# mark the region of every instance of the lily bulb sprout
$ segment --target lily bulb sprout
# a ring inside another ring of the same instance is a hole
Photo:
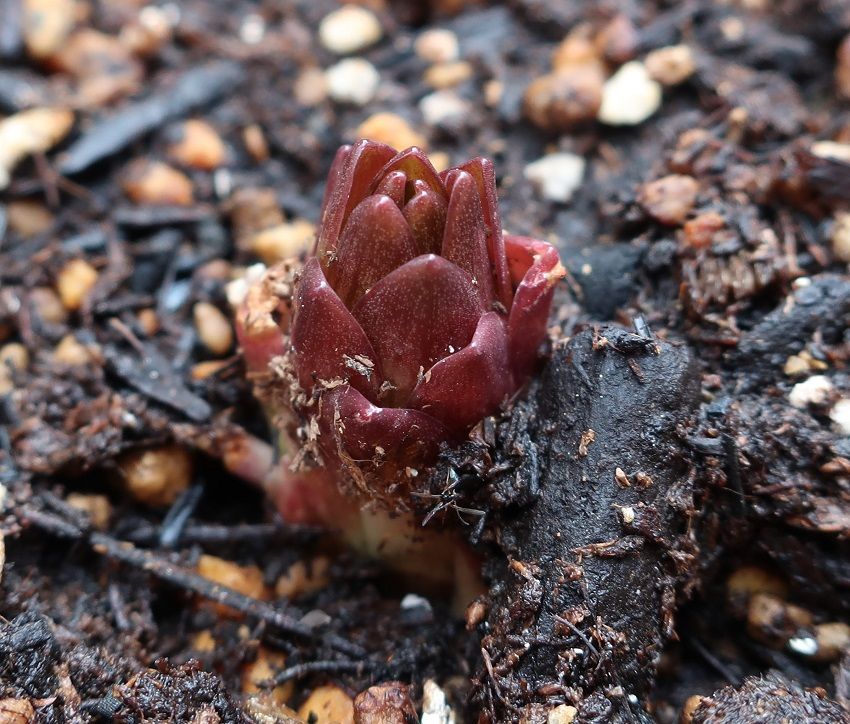
[[[375,141],[340,147],[330,170],[315,247],[304,263],[295,260],[272,267],[248,288],[236,314],[238,334],[254,388],[280,438],[277,456],[245,450],[232,466],[248,477],[261,478],[289,522],[317,524],[335,530],[350,544],[400,570],[435,580],[455,581],[459,547],[452,531],[421,527],[417,522],[432,466],[441,448],[462,442],[484,417],[493,414],[516,394],[537,368],[556,283],[565,273],[554,247],[539,240],[502,234],[492,162],[479,157],[438,174],[424,153],[415,147],[399,152]]]

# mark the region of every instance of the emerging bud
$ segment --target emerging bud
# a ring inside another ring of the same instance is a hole
[[[480,157],[439,174],[416,147],[399,153],[384,144],[364,141],[340,149],[331,168],[315,250],[300,269],[288,263],[271,269],[247,294],[236,320],[247,364],[272,419],[300,443],[300,453],[287,448],[290,463],[312,457],[334,476],[333,491],[320,491],[315,471],[292,475],[276,492],[285,518],[336,525],[353,510],[345,495],[380,504],[372,507],[397,512],[411,509],[410,492],[427,480],[427,471],[442,444],[458,444],[483,417],[494,413],[529,379],[546,332],[555,283],[565,275],[555,248],[543,242],[501,233],[492,163]]]

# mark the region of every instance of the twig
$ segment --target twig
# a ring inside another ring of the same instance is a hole
[[[286,668],[277,673],[274,677],[260,684],[265,688],[272,688],[291,680],[302,678],[310,674],[319,672],[328,673],[354,672],[361,676],[365,669],[372,669],[379,666],[378,662],[341,660],[318,660],[294,665]]]

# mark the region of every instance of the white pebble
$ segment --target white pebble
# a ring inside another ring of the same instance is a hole
[[[442,90],[430,94],[421,99],[419,106],[425,120],[430,125],[438,125],[464,118],[470,113],[470,104],[458,96],[455,92],[448,90]]]
[[[261,42],[266,32],[266,25],[264,19],[259,15],[251,13],[245,16],[239,30],[240,39],[245,43],[251,45],[255,45]]]
[[[423,694],[421,724],[454,724],[455,720],[455,715],[447,702],[445,693],[433,680],[429,679],[424,682],[423,689]]]
[[[454,32],[444,29],[432,29],[424,32],[415,40],[414,49],[417,55],[422,59],[430,63],[445,63],[457,60],[459,56],[459,44],[458,39]]]
[[[828,140],[823,140],[812,143],[811,152],[818,157],[845,162],[850,162],[850,144],[836,142]]]
[[[832,230],[830,236],[832,244],[833,253],[838,260],[846,263],[850,263],[850,213],[846,212],[838,212],[833,220]]]
[[[325,75],[329,95],[335,101],[341,103],[349,103],[363,107],[373,99],[380,83],[380,75],[373,65],[365,59],[359,58],[349,58],[341,61],[328,69]]]
[[[830,418],[840,433],[845,436],[850,436],[850,398],[841,398],[835,404],[830,412]]]
[[[553,153],[545,156],[527,165],[524,171],[524,177],[537,187],[544,198],[558,202],[567,202],[581,184],[585,170],[585,160],[580,156],[570,153]]]
[[[825,375],[815,375],[795,385],[792,389],[789,395],[789,401],[791,405],[802,410],[810,404],[823,404],[827,399],[834,388],[832,383]]]
[[[383,34],[383,30],[379,21],[375,14],[365,8],[355,5],[347,5],[325,16],[319,26],[318,34],[322,45],[328,50],[339,55],[354,53],[372,45],[380,40]]]
[[[644,121],[657,111],[660,106],[662,97],[662,86],[651,78],[644,64],[638,61],[632,61],[625,64],[604,83],[601,105],[597,115],[599,121],[609,125],[636,125]]]

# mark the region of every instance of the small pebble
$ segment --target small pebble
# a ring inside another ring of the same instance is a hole
[[[272,265],[285,259],[296,257],[310,249],[315,239],[315,225],[303,219],[296,219],[259,232],[252,238],[251,249],[266,265]]]
[[[66,499],[68,504],[72,507],[86,514],[94,527],[100,530],[104,530],[108,527],[112,513],[112,508],[109,500],[106,496],[97,494],[88,494],[72,492],[68,494]]]
[[[295,81],[293,89],[295,97],[299,104],[308,107],[313,107],[318,105],[324,101],[328,96],[328,90],[325,72],[319,68],[311,67],[303,70],[298,76]]]
[[[5,698],[0,700],[0,720],[4,724],[31,724],[36,721],[36,711],[29,699],[21,698]],[[3,552],[3,536],[0,532],[0,573],[2,573],[2,564],[4,559]]]
[[[598,46],[583,32],[577,31],[568,35],[556,48],[552,56],[552,66],[555,71],[574,68],[578,66],[592,66],[601,70],[604,66],[600,57]]]
[[[56,108],[34,108],[10,116],[0,121],[0,190],[5,189],[10,183],[11,173],[20,161],[31,155],[46,152],[58,143],[68,134],[74,122],[74,113],[70,109]]]
[[[160,330],[160,324],[158,316],[155,310],[150,308],[142,308],[137,314],[137,320],[141,328],[147,337],[152,337]]]
[[[164,507],[172,504],[190,485],[193,467],[191,455],[185,448],[174,444],[128,452],[119,459],[118,466],[126,489],[131,496],[140,502],[155,507]]]
[[[571,705],[562,704],[549,711],[547,717],[547,724],[572,724],[578,713],[577,709]]]
[[[389,681],[372,686],[358,694],[354,702],[354,719],[357,724],[407,724],[418,721],[417,713],[411,699],[408,685],[397,681]]]
[[[850,398],[840,398],[833,406],[830,412],[830,418],[840,434],[846,436],[850,436]]]
[[[341,688],[331,685],[325,685],[316,688],[298,710],[298,714],[303,720],[312,722],[316,724],[354,724],[354,710],[353,701]]]
[[[123,45],[134,54],[141,57],[151,57],[157,54],[173,37],[174,24],[166,11],[161,7],[154,5],[148,5],[141,9],[136,19],[122,27],[119,37]]]
[[[601,69],[594,65],[584,64],[566,68],[537,78],[526,89],[523,100],[523,109],[530,121],[543,130],[557,133],[569,130],[575,126],[593,120],[598,114],[603,98],[604,75]]]
[[[256,600],[266,600],[269,595],[264,583],[262,571],[255,565],[243,566],[230,561],[211,555],[201,555],[198,560],[196,568],[199,575],[215,583],[234,590]],[[228,607],[220,607],[224,610]]]
[[[448,63],[459,59],[459,42],[455,33],[446,29],[430,29],[420,34],[414,44],[414,51],[419,57],[429,63]]]
[[[255,659],[244,667],[242,674],[242,690],[244,694],[258,694],[265,691],[276,704],[284,704],[291,698],[294,692],[294,682],[289,681],[270,689],[264,688],[263,683],[272,679],[276,673],[285,667],[286,659],[283,653],[260,646]]]
[[[766,593],[784,599],[788,592],[788,586],[783,580],[774,574],[758,566],[746,565],[735,569],[726,581],[726,595],[731,605],[735,608],[743,608],[752,596],[758,593]]]
[[[341,8],[332,12],[323,18],[319,26],[318,33],[320,41],[327,50],[339,55],[344,55],[357,52],[374,44],[380,40],[383,34],[383,29],[378,19],[372,11],[357,5],[346,5]]]
[[[23,32],[25,44],[29,55],[36,59],[43,59],[55,53],[66,39],[75,25],[77,8],[75,0],[23,0]]]
[[[330,562],[326,556],[318,556],[309,561],[299,560],[290,565],[286,572],[277,579],[275,586],[275,593],[278,597],[291,599],[321,590],[328,585]]]
[[[791,405],[799,409],[805,409],[809,404],[820,405],[824,404],[828,399],[834,389],[832,382],[826,376],[820,375],[815,375],[795,385],[792,389],[789,395],[789,401]]]
[[[188,206],[193,203],[193,186],[191,181],[185,174],[162,162],[139,159],[130,164],[124,175],[122,185],[125,192],[132,201],[139,204]]]
[[[460,121],[469,117],[472,109],[468,101],[464,100],[451,90],[440,90],[426,96],[420,100],[419,106],[426,123],[432,126],[438,126]]]
[[[453,724],[456,720],[455,714],[449,705],[445,693],[435,681],[431,679],[426,679],[423,686],[422,709],[422,713],[420,724]]]
[[[834,216],[830,237],[833,252],[837,260],[846,263],[850,263],[850,213],[846,212],[839,212]]]
[[[6,204],[7,221],[9,229],[24,238],[29,238],[46,232],[54,225],[55,218],[51,211],[42,203],[28,199],[12,200]]]
[[[524,171],[525,178],[535,185],[545,199],[563,203],[569,201],[575,191],[581,185],[585,170],[585,160],[580,156],[570,153],[562,152],[547,155],[527,165]]]
[[[706,698],[700,695],[691,695],[685,702],[682,709],[680,720],[682,724],[690,724],[693,718],[695,712],[706,699]]]
[[[405,149],[415,145],[422,149],[427,149],[427,142],[424,136],[414,130],[404,118],[396,114],[387,112],[383,112],[372,115],[362,122],[356,132],[356,137],[384,143],[398,149]]]
[[[341,61],[328,69],[325,74],[328,93],[333,100],[340,103],[348,103],[359,106],[364,106],[374,98],[380,83],[380,75],[373,65],[363,58],[349,58]]]
[[[232,327],[226,316],[215,306],[206,302],[197,302],[194,307],[193,312],[194,322],[200,340],[207,349],[214,354],[220,356],[225,354],[232,348],[234,336]]]
[[[62,301],[54,290],[48,287],[35,287],[30,292],[29,298],[34,307],[37,314],[41,320],[50,324],[63,324],[67,319],[67,309],[63,305]]]
[[[726,222],[723,216],[714,211],[707,211],[684,223],[682,238],[684,245],[690,248],[699,250],[706,249],[712,246],[716,234],[726,228]]]
[[[830,622],[816,625],[814,629],[815,638],[817,643],[817,653],[812,657],[818,661],[835,661],[850,649],[850,625],[843,622]]]
[[[194,169],[210,171],[216,169],[224,163],[226,156],[226,147],[218,132],[207,122],[196,119],[192,119],[185,122],[176,129],[177,139],[168,149],[169,156],[176,162]]]
[[[62,303],[67,310],[74,311],[80,309],[88,295],[94,287],[98,279],[98,273],[96,269],[83,259],[72,259],[66,263],[58,273],[56,279],[56,289]]]
[[[243,133],[243,142],[247,151],[256,162],[261,163],[269,159],[270,153],[269,146],[262,129],[258,124],[252,124],[244,128]]]
[[[52,356],[54,361],[60,364],[72,366],[83,366],[92,362],[93,356],[90,350],[76,339],[73,334],[68,334],[61,339],[54,349]]]
[[[627,15],[619,12],[608,22],[595,38],[595,44],[601,56],[609,63],[618,66],[633,59],[636,53],[639,41],[637,29]]]
[[[677,227],[683,223],[693,208],[699,187],[698,182],[691,176],[675,174],[671,174],[643,185],[638,195],[639,202],[650,215],[663,224]]]
[[[638,61],[631,61],[622,66],[618,71],[605,82],[602,93],[602,102],[597,117],[603,123],[610,125],[635,125],[640,124],[656,112],[660,106],[662,98],[662,86],[650,77],[645,65]]]
[[[9,343],[0,348],[0,395],[4,395],[13,389],[13,370],[23,371],[28,367],[29,361],[29,355],[27,350],[21,343]]]
[[[838,94],[845,99],[850,99],[850,34],[848,34],[841,43],[838,48],[836,54],[835,81]]]
[[[829,140],[821,140],[812,144],[811,148],[811,152],[818,157],[831,159],[841,161],[846,163],[850,163],[850,144],[837,142]]]
[[[445,63],[435,64],[427,69],[424,75],[424,80],[426,84],[435,89],[446,89],[455,87],[468,80],[473,76],[473,68],[471,64],[465,61],[457,61]]]
[[[666,86],[676,86],[690,78],[696,70],[696,63],[693,52],[688,45],[682,44],[660,48],[652,51],[646,56],[644,63],[651,78]]]

